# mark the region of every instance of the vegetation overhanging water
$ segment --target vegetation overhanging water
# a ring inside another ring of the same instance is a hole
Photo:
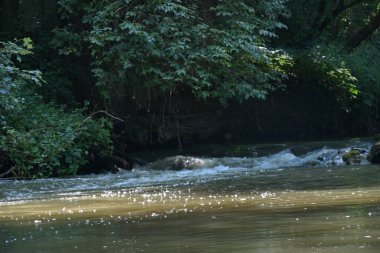
[[[357,140],[333,143],[308,143],[225,147],[212,146],[202,149],[197,143],[252,142],[263,140],[341,138],[349,136],[369,136],[380,132],[380,38],[380,0],[235,0],[201,1],[161,0],[157,1],[41,0],[26,1],[2,0],[0,8],[0,252],[233,252],[379,252],[379,167],[367,163],[380,164],[380,134],[368,157],[369,142]],[[197,149],[180,158],[151,153],[144,155],[150,163],[139,166],[132,152],[142,148],[176,146],[180,149],[192,145]],[[76,175],[115,171],[119,168],[127,170],[135,170],[121,174],[67,178]],[[26,181],[2,181],[3,178],[45,179]]]

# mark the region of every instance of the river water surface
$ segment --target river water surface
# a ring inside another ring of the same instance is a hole
[[[364,162],[359,165],[344,165],[341,155],[354,147],[367,152],[371,144],[360,140],[341,142],[230,146],[221,150],[211,149],[207,156],[205,166],[197,169],[179,171],[151,170],[148,165],[123,174],[88,176],[69,179],[51,179],[28,181],[0,181],[0,253],[49,252],[76,252],[80,253],[113,252],[295,252],[342,252],[346,253],[367,252],[380,252],[380,166],[369,165]]]

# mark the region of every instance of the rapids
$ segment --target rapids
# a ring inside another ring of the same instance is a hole
[[[48,179],[28,181],[0,181],[0,253],[33,252],[226,252],[380,252],[380,167],[364,163],[347,167],[342,160],[342,154],[354,148],[368,151],[372,143],[360,140],[338,142],[326,142],[228,146],[221,149],[211,148],[206,152],[200,148],[188,154],[207,161],[207,166],[190,170],[173,171],[152,169],[148,165],[139,167],[130,172],[105,175],[93,175],[67,179]],[[161,158],[164,154],[149,154],[152,161]]]

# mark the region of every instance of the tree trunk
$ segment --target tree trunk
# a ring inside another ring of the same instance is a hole
[[[340,0],[336,8],[332,11],[331,15],[326,17],[320,24],[317,29],[317,33],[320,34],[325,30],[327,26],[337,18],[344,12],[349,9],[359,4],[364,2],[364,0],[357,0],[344,4],[344,0]]]
[[[371,18],[370,22],[365,26],[352,35],[350,39],[348,41],[346,45],[348,48],[352,48],[352,49],[357,47],[365,40],[372,36],[375,31],[380,27],[380,12],[379,12]]]
[[[323,18],[326,11],[326,5],[327,7],[326,0],[321,0],[319,6],[318,14],[317,15],[312,25],[312,30],[316,29],[319,25],[321,21],[322,17]]]

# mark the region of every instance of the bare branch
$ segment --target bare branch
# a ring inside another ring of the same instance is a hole
[[[121,119],[103,110],[98,110],[100,111],[97,111],[88,116],[87,118],[82,121],[82,123],[77,127],[79,128],[83,125],[89,120],[93,118],[95,115],[100,114],[104,114],[108,116],[113,119],[117,120],[121,122],[123,122],[125,121]]]
[[[6,176],[10,174],[14,171],[14,168],[12,168],[7,171],[1,174],[0,173],[0,178],[4,178]]]
[[[98,110],[100,111],[97,111],[93,113],[86,119],[85,118],[85,122],[86,120],[93,117],[97,114],[104,114],[111,118],[121,122],[124,122],[124,120],[122,120],[122,119],[115,116],[111,114],[106,111],[102,110]]]
[[[364,2],[366,0],[355,0],[345,4],[343,0],[340,0],[336,8],[332,11],[331,15],[327,16],[320,24],[317,28],[317,31],[319,34],[322,33],[325,28],[333,21],[338,17],[345,11],[359,4]]]
[[[368,24],[353,34],[346,44],[348,48],[353,48],[357,47],[365,40],[374,34],[374,33],[380,26],[380,10],[379,12],[372,14],[371,18]]]

